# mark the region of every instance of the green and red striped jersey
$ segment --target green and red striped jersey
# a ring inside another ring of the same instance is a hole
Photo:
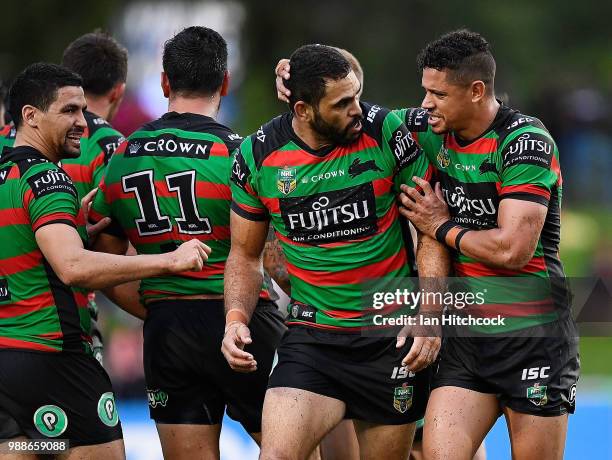
[[[142,300],[184,295],[223,294],[223,274],[230,246],[229,220],[231,197],[229,178],[231,164],[230,154],[242,138],[227,127],[206,116],[188,113],[171,112],[135,131],[119,148],[110,161],[93,204],[90,217],[95,222],[108,215],[114,222],[104,231],[119,236],[126,236],[140,254],[157,254],[174,250],[184,241],[197,238],[211,247],[212,252],[202,271],[144,279],[141,285]],[[263,299],[270,299],[271,293],[267,289],[262,294]]]
[[[244,140],[236,154],[232,168],[232,210],[248,220],[270,221],[286,257],[291,286],[288,323],[349,332],[372,326],[372,308],[362,305],[363,284],[375,279],[411,276],[401,229],[396,199],[398,181],[413,185],[412,176],[429,178],[432,171],[428,161],[398,116],[379,106],[362,103],[364,129],[358,140],[348,145],[332,145],[319,150],[310,149],[293,131],[291,113],[284,114],[263,125],[257,132]]]
[[[554,283],[552,293],[547,278],[563,280],[565,275],[558,253],[560,237],[560,209],[562,193],[562,178],[559,163],[559,154],[555,142],[540,120],[520,113],[502,104],[491,126],[477,139],[466,142],[451,132],[444,135],[434,134],[428,124],[428,112],[422,109],[405,109],[397,111],[434,166],[453,220],[464,227],[476,230],[496,228],[499,204],[505,198],[535,202],[548,207],[545,223],[532,259],[520,270],[494,268],[453,250],[455,276],[468,277],[473,290],[479,289],[478,278],[482,278],[482,286],[489,286],[486,303],[479,307],[471,306],[471,313],[485,316],[501,314],[507,318],[505,328],[487,328],[486,332],[500,332],[519,329],[556,320],[559,310],[568,310],[567,292]],[[522,284],[509,284],[509,277],[523,277]],[[494,290],[492,277],[504,278]],[[543,283],[533,277],[543,279]]]
[[[60,223],[76,227],[79,208],[76,190],[69,176],[60,167],[49,161],[38,151],[30,147],[21,146],[13,149],[0,159],[0,238],[4,243],[0,245],[0,348],[16,348],[49,352],[90,350],[88,335],[90,317],[87,309],[77,307],[73,291],[60,280],[38,247],[34,233],[45,224]],[[82,226],[81,237],[85,237]]]
[[[10,150],[13,146],[16,134],[16,129],[12,123],[6,125],[0,129],[0,158]]]
[[[61,160],[61,166],[71,177],[78,194],[79,201],[98,185],[110,158],[117,148],[125,139],[121,133],[116,130],[103,118],[86,110],[84,114],[87,126],[81,140],[80,157]],[[88,290],[76,287],[74,291],[79,307],[88,306],[88,295],[92,294]]]
[[[87,123],[87,127],[81,139],[81,153],[79,157],[62,160],[61,164],[63,169],[69,174],[78,192],[79,199],[81,199],[99,184],[105,168],[109,160],[118,147],[125,139],[122,134],[113,128],[105,119],[85,110],[84,116]]]
[[[86,110],[84,114],[87,126],[81,140],[80,156],[76,158],[65,159],[61,161],[61,167],[70,177],[77,191],[79,202],[88,193],[98,185],[108,161],[115,150],[125,138],[104,119]],[[0,132],[0,153],[7,152],[12,148],[15,138],[15,128],[11,125],[7,125]],[[88,290],[76,287],[75,293],[79,307],[85,307],[88,303]]]

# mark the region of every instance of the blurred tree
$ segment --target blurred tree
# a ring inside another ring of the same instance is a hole
[[[535,100],[545,90],[551,88],[557,93],[583,85],[597,87],[609,95],[612,85],[612,54],[610,50],[611,34],[607,19],[612,16],[612,3],[587,0],[579,3],[561,2],[553,0],[498,2],[487,0],[434,2],[390,0],[377,4],[364,0],[345,1],[283,2],[260,0],[244,2],[248,12],[244,35],[247,57],[248,78],[241,91],[245,114],[240,126],[250,131],[285,107],[274,102],[272,70],[279,57],[288,57],[293,50],[303,44],[315,42],[341,46],[353,51],[365,67],[366,81],[364,98],[395,107],[419,104],[421,99],[420,79],[415,63],[416,54],[427,42],[448,31],[462,27],[481,32],[491,42],[498,64],[497,90],[510,96],[512,104],[528,112],[536,107]]]
[[[114,15],[120,13],[122,1],[114,0],[97,1],[89,0],[81,0],[77,2],[34,0],[24,0],[3,5],[2,9],[0,33],[0,76],[5,80],[9,81],[23,68],[32,62],[41,61],[59,62],[66,45],[80,35],[98,28],[109,30]]]

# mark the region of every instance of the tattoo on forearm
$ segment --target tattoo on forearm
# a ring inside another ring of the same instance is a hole
[[[287,268],[287,262],[279,242],[275,237],[272,241],[267,241],[265,245],[263,257],[263,264],[264,268],[267,272],[282,289],[288,293],[290,289],[290,283]]]

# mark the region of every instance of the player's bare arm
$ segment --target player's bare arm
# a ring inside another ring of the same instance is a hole
[[[503,199],[499,205],[498,228],[486,230],[468,230],[451,221],[447,206],[443,199],[438,185],[435,192],[427,182],[415,177],[415,182],[424,190],[422,195],[416,189],[403,185],[400,199],[403,206],[400,211],[406,217],[420,230],[431,237],[443,238],[446,244],[459,250],[466,255],[491,266],[517,270],[525,266],[533,256],[546,217],[547,207],[538,203],[512,199]]]
[[[258,222],[248,220],[231,211],[230,217],[231,237],[231,249],[226,264],[224,293],[226,317],[226,327],[221,349],[231,368],[236,371],[243,372],[250,372],[257,369],[257,364],[253,355],[244,351],[243,347],[251,342],[250,332],[247,326],[255,308],[263,280],[262,267],[262,255],[268,230],[268,222]]]
[[[287,266],[287,261],[279,241],[274,235],[274,231],[270,229],[264,248],[263,257],[263,268],[278,285],[288,296],[291,292],[291,288]]]
[[[46,225],[35,232],[36,240],[45,257],[64,284],[94,289],[99,289],[147,277],[170,273],[178,273],[192,270],[197,271],[201,270],[210,252],[210,248],[196,239],[184,243],[173,252],[159,255],[142,255],[129,257],[86,250],[76,229],[66,224],[59,223]]]
[[[146,315],[146,310],[140,300],[140,280],[130,282],[108,287],[101,291],[115,304],[128,313],[140,319],[145,319]],[[136,255],[133,249],[129,244],[127,239],[121,238],[105,233],[101,233],[97,238],[93,246],[95,251],[119,255]],[[133,253],[129,253],[131,248]]]
[[[450,267],[450,258],[447,249],[433,238],[418,232],[416,256],[421,288],[427,292],[443,292],[445,280],[448,275]],[[414,343],[406,356],[401,363],[413,372],[420,371],[435,361],[441,346],[441,328],[432,326],[405,328],[397,338],[397,348],[404,345],[407,334],[414,336]],[[420,306],[419,313],[425,317],[439,317],[442,313],[442,305],[437,303],[430,303],[423,301]]]
[[[87,231],[92,247],[95,251],[119,255],[125,255],[130,247],[129,242],[126,238],[119,238],[109,234],[101,233],[111,222],[111,217],[105,217],[95,224],[90,224],[88,218],[93,200],[98,190],[97,186],[89,192],[81,201],[81,207],[87,227]],[[128,313],[140,319],[146,318],[146,310],[140,301],[140,281],[137,280],[115,286],[111,286],[103,289],[103,293],[114,303]]]

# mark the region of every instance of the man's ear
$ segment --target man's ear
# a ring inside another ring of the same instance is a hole
[[[165,98],[169,98],[170,92],[170,86],[168,78],[165,72],[161,71],[161,86],[163,94]]]
[[[31,105],[24,105],[22,108],[22,122],[33,128],[37,127],[40,120],[41,111],[35,107]]]
[[[311,105],[303,101],[297,101],[294,106],[293,109],[295,115],[300,121],[305,122],[310,122],[314,117],[314,113],[313,109]]]
[[[483,99],[486,93],[486,86],[484,82],[480,80],[476,81],[474,81],[471,85],[471,96],[472,102],[478,102]]]
[[[220,95],[222,96],[222,97],[227,95],[229,90],[230,80],[230,74],[229,70],[226,70],[224,74],[223,81],[221,87]]]

